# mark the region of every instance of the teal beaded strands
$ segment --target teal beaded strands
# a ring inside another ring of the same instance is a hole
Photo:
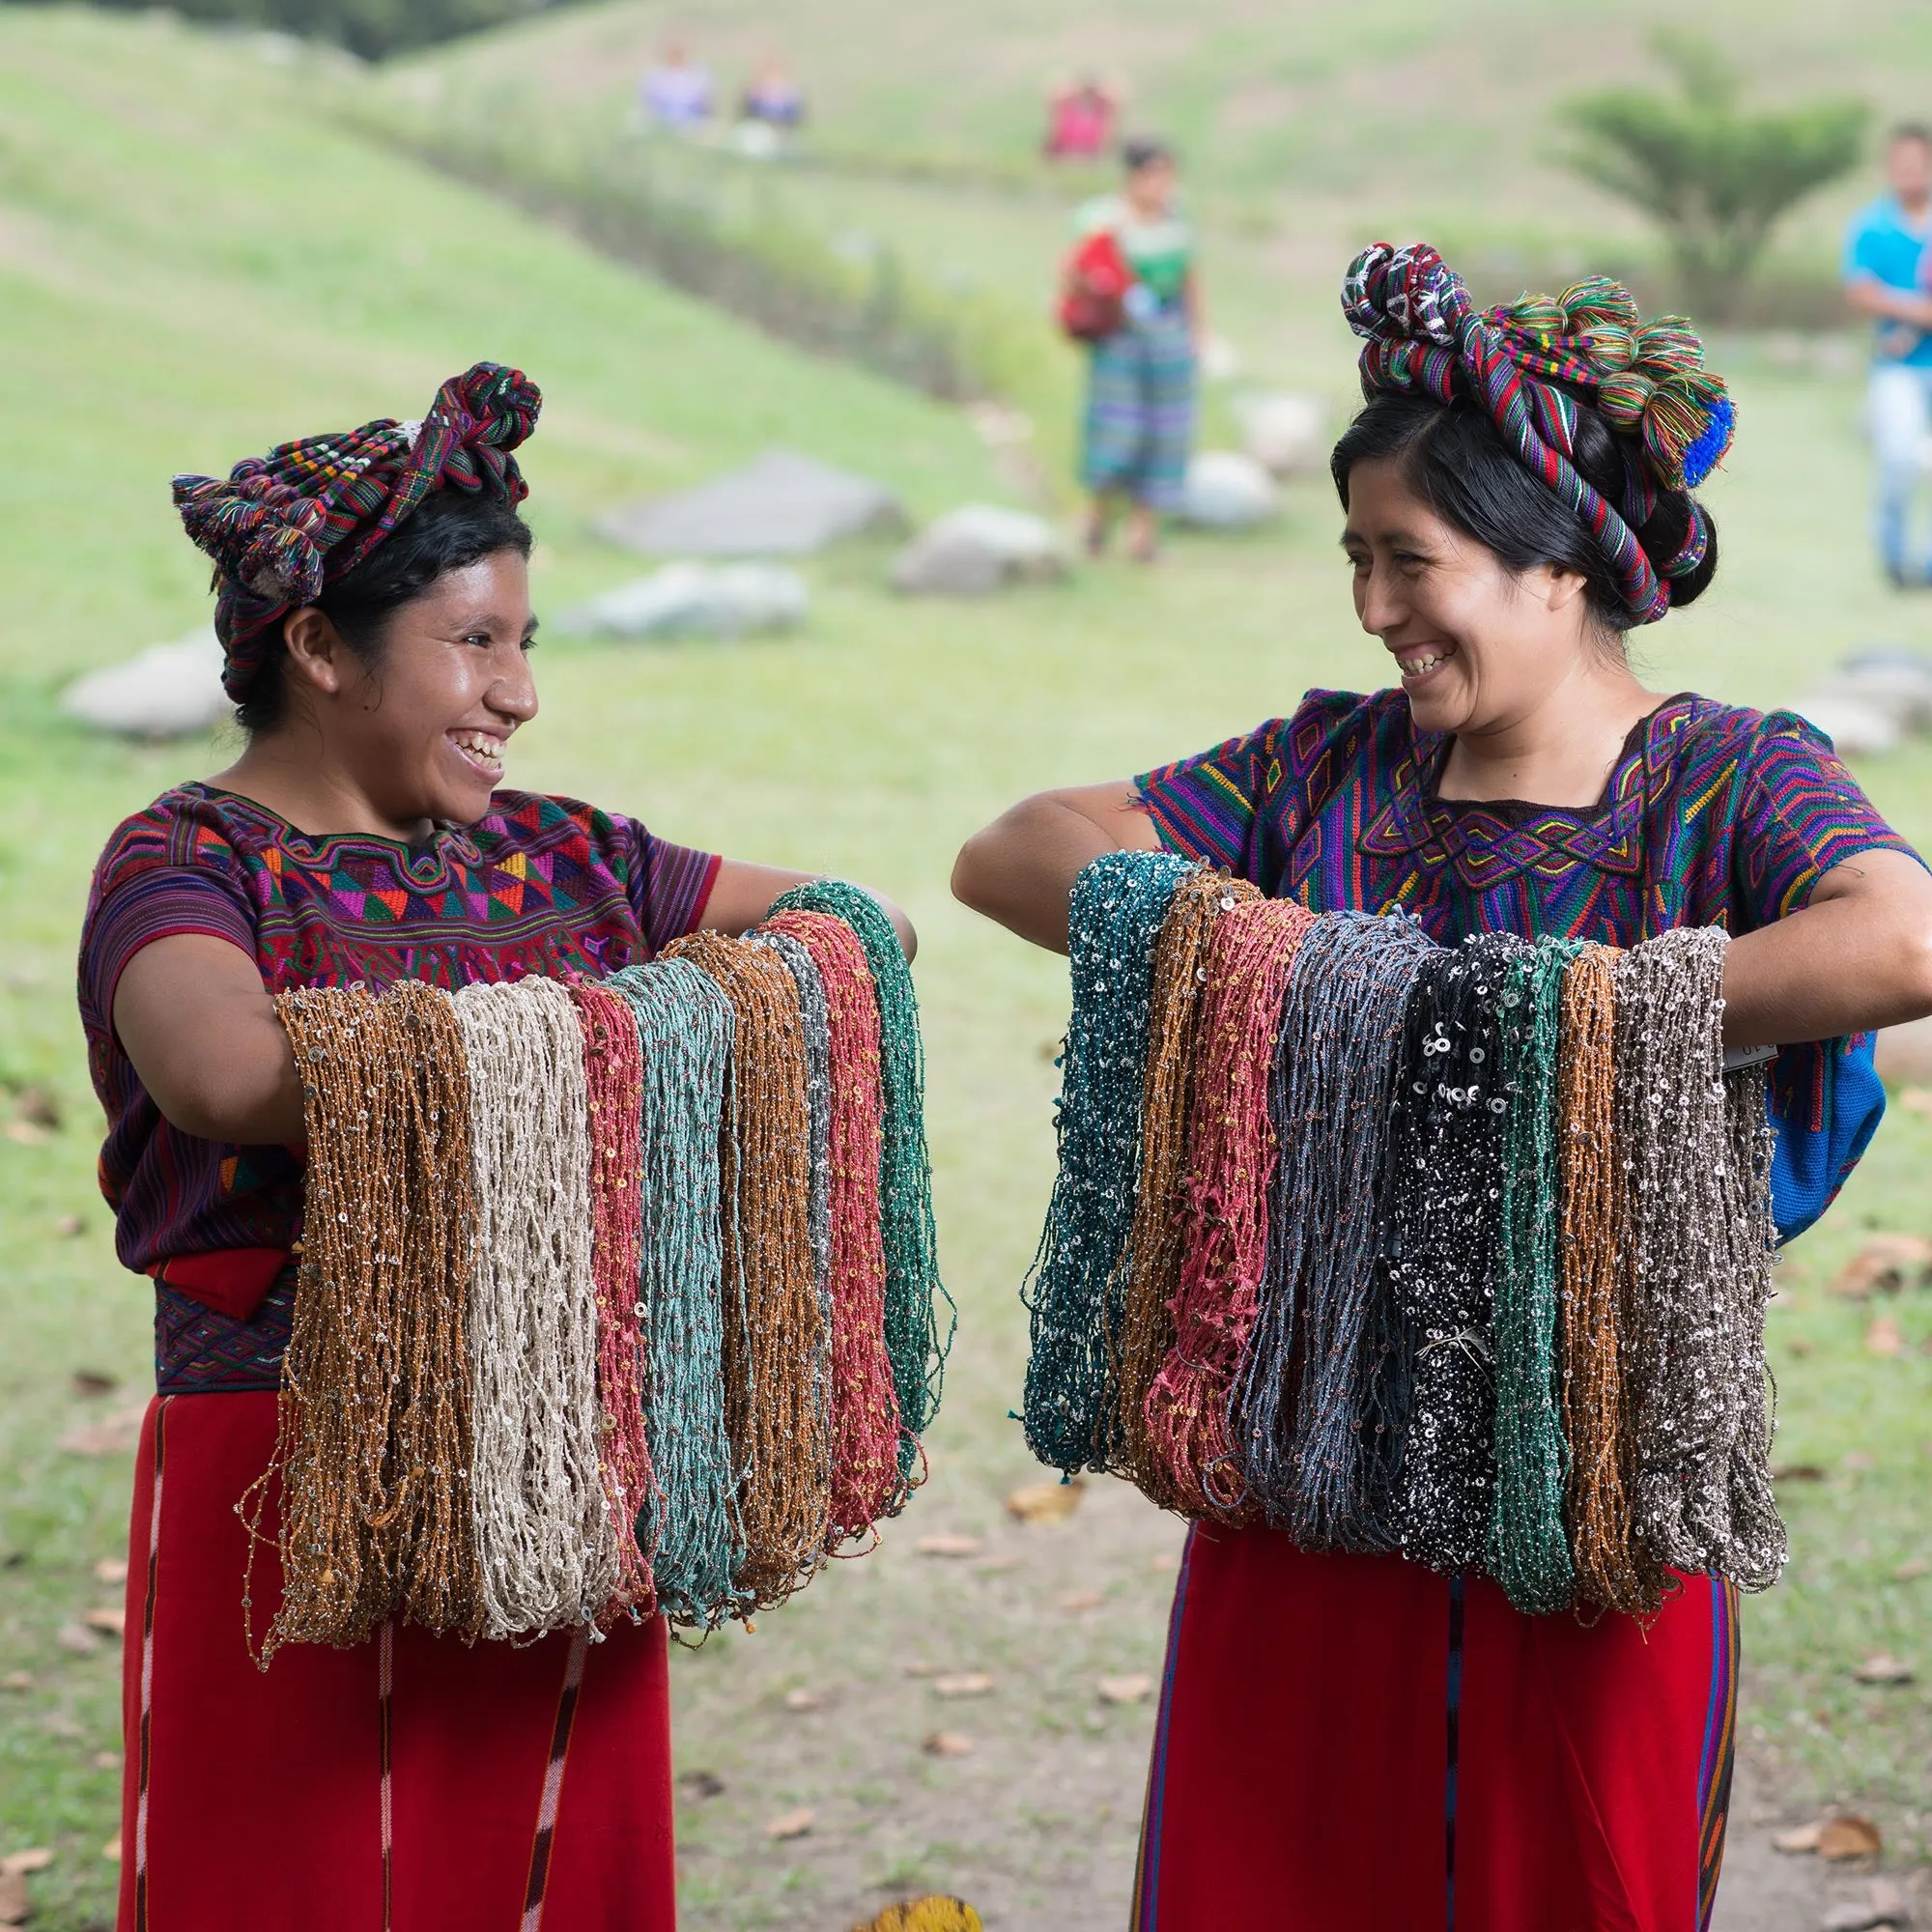
[[[625,999],[637,1021],[643,1063],[641,1139],[643,1215],[639,1293],[649,1333],[647,1432],[666,1519],[653,1569],[661,1605],[673,1623],[714,1629],[741,1608],[732,1578],[746,1551],[736,1500],[739,1480],[725,1425],[722,1303],[724,1280],[719,1151],[735,1025],[731,1004],[711,979],[685,960],[627,968],[602,982]]]
[[[1021,1294],[1031,1312],[1032,1347],[1025,1387],[1023,1423],[1028,1445],[1038,1461],[1067,1472],[1104,1467],[1113,1397],[1112,1354],[1122,1324],[1126,1282],[1119,1265],[1134,1218],[1154,941],[1189,863],[1170,854],[1122,850],[1102,855],[1078,874],[1069,898],[1069,944],[1072,1007],[1063,1060],[1063,1089],[1055,1118],[1060,1166],[1040,1243]]]
[[[1562,1426],[1558,1339],[1560,1309],[1559,1217],[1561,1178],[1557,1143],[1560,1018],[1564,977],[1581,943],[1546,937],[1503,965],[1499,1022],[1508,1110],[1492,1341],[1494,1354],[1496,1479],[1486,1550],[1487,1566],[1518,1610],[1535,1615],[1567,1608],[1577,1584],[1563,1513],[1570,1459]]]
[[[937,1411],[954,1307],[938,1274],[929,1160],[923,1125],[923,1060],[917,1003],[908,963],[890,920],[870,894],[847,882],[823,878],[789,891],[773,902],[771,913],[796,909],[828,913],[844,921],[859,935],[873,980],[879,1007],[881,1079],[884,1106],[880,1180],[881,1215],[886,1267],[885,1337],[906,1436],[901,1447],[901,1470],[909,1474],[920,1455],[917,1440]],[[943,1298],[948,1311],[948,1333],[939,1338],[937,1302]]]

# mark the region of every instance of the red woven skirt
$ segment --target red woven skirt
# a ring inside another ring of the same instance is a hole
[[[1523,1617],[1486,1577],[1447,1578],[1397,1558],[1303,1553],[1278,1533],[1196,1526],[1178,1584],[1136,1885],[1135,1932],[1224,1932],[1231,1926],[1398,1928],[1406,1932],[1703,1932],[1714,1901],[1730,1783],[1737,1652],[1734,1590],[1720,1578],[1689,1577],[1646,1634],[1628,1617],[1606,1616],[1587,1630],[1568,1616]]]
[[[667,1654],[665,1625],[622,1626],[601,1644],[560,1634],[527,1646],[462,1642],[401,1627],[354,1651],[290,1645],[261,1673],[246,1653],[241,1605],[246,1541],[234,1505],[269,1463],[276,1430],[273,1393],[168,1396],[150,1406],[140,1443],[131,1529],[124,1697],[126,1754],[120,1932],[668,1932],[675,1922]],[[279,1577],[271,1545],[258,1553],[253,1589],[258,1633],[277,1609]]]

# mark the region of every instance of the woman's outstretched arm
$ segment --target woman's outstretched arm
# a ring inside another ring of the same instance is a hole
[[[1075,878],[1094,858],[1117,849],[1159,850],[1158,834],[1132,781],[1122,781],[1038,793],[1017,804],[965,843],[955,862],[952,881],[955,897],[1037,946],[1064,953],[1068,950],[1068,900]]]
[[[1806,1042],[1910,1021],[1932,1013],[1932,876],[1909,854],[1874,848],[1833,867],[1821,878],[1805,907],[1733,941],[1726,954],[1723,982],[1725,1043],[1736,1047]]]
[[[703,928],[740,935],[765,919],[774,901],[793,887],[811,883],[819,875],[726,858],[721,865],[700,922]],[[886,896],[865,888],[890,919],[908,962],[917,954],[917,936],[908,916]]]

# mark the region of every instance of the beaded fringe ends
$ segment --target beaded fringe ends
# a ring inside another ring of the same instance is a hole
[[[1719,1571],[1748,1590],[1775,1582],[1786,1554],[1768,1470],[1772,1421],[1763,1330],[1775,1247],[1764,1071],[1722,1072],[1720,929],[1679,929],[1630,950],[1487,933],[1445,949],[1403,915],[1312,914],[1170,855],[1114,853],[1084,872],[1071,898],[1074,1004],[1059,1116],[1061,1173],[1027,1293],[1035,1332],[1024,1420],[1034,1453],[1063,1470],[1108,1467],[1180,1514],[1276,1525],[1306,1548],[1399,1552],[1441,1570],[1484,1569],[1521,1611],[1655,1614],[1679,1571]]]
[[[788,896],[788,908],[746,939],[696,932],[657,960],[600,980],[527,979],[443,991],[424,984],[288,991],[275,1002],[302,1079],[309,1161],[297,1298],[273,1462],[241,1505],[254,1550],[270,1496],[279,1498],[282,1607],[258,1646],[264,1665],[283,1642],[360,1643],[391,1617],[469,1637],[520,1637],[653,1613],[700,1629],[783,1602],[847,1543],[872,1537],[923,1475],[918,1435],[936,1409],[942,1355],[916,999],[891,924],[859,890],[824,882]]]

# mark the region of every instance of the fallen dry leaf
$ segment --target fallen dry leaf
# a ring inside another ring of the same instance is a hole
[[[1923,1286],[1932,1281],[1932,1241],[1911,1235],[1880,1235],[1867,1239],[1828,1286],[1833,1295],[1862,1300],[1874,1293],[1894,1293],[1907,1287]]]
[[[786,1692],[782,1701],[786,1710],[795,1713],[808,1713],[822,1710],[827,1702],[823,1695],[806,1689],[795,1689]]]
[[[689,1798],[700,1801],[709,1800],[723,1795],[726,1788],[724,1780],[709,1770],[697,1769],[685,1772],[679,1778],[680,1787]]]
[[[76,1429],[60,1438],[59,1447],[69,1453],[89,1456],[120,1455],[130,1452],[137,1445],[146,1404],[114,1411],[96,1422]]]
[[[907,1662],[902,1666],[903,1674],[910,1677],[921,1678],[931,1678],[942,1674],[942,1666],[923,1660]]]
[[[1774,1482],[1821,1482],[1827,1479],[1827,1472],[1822,1465],[1810,1463],[1774,1465],[1772,1472]]]
[[[7,1673],[0,1681],[0,1687],[10,1691],[21,1691],[31,1689],[34,1681],[31,1673],[19,1670]]]
[[[1024,1559],[1016,1553],[1003,1552],[981,1558],[974,1567],[983,1573],[1002,1573],[1011,1571],[1021,1567]]]
[[[100,1855],[103,1860],[111,1862],[120,1863],[122,1857],[122,1842],[120,1834],[118,1833],[102,1845]]]
[[[98,1580],[106,1584],[125,1583],[128,1574],[128,1563],[125,1558],[109,1557],[98,1561],[93,1567],[93,1574]]]
[[[1774,1833],[1771,1840],[1774,1850],[1788,1855],[1811,1854],[1817,1851],[1823,1828],[1822,1821],[1814,1820],[1805,1824]]]
[[[965,1558],[979,1554],[982,1547],[981,1538],[962,1533],[937,1533],[920,1537],[915,1547],[922,1555],[944,1558]]]
[[[1863,1345],[1866,1351],[1880,1356],[1894,1357],[1902,1353],[1906,1346],[1903,1334],[1896,1321],[1887,1313],[1874,1318],[1866,1332]]]
[[[1066,1614],[1080,1614],[1099,1608],[1105,1600],[1099,1591],[1087,1590],[1072,1593],[1060,1599],[1059,1608]]]
[[[1880,1854],[1882,1850],[1882,1837],[1876,1826],[1862,1816],[1847,1815],[1825,1820],[1821,1826],[1817,1846],[1818,1856],[1829,1861],[1837,1861]]]
[[[1920,1087],[1908,1087],[1899,1094],[1899,1103],[1905,1110],[1924,1115],[1932,1115],[1932,1089]]]
[[[57,1236],[64,1238],[72,1238],[81,1236],[85,1231],[85,1222],[81,1216],[74,1214],[67,1214],[57,1218],[54,1224],[54,1231]]]
[[[1172,1551],[1163,1551],[1155,1554],[1151,1561],[1151,1567],[1155,1573],[1177,1573],[1179,1567],[1179,1556]]]
[[[1932,1561],[1922,1557],[1909,1559],[1895,1568],[1893,1575],[1895,1580],[1908,1581],[1925,1576],[1932,1568]]]
[[[973,1753],[975,1747],[972,1740],[959,1733],[947,1731],[935,1731],[924,1739],[922,1748],[928,1755],[946,1758],[962,1757]]]
[[[11,1854],[0,1860],[0,1875],[27,1874],[44,1869],[54,1861],[55,1854],[51,1848],[37,1847]]]
[[[104,1372],[83,1368],[71,1372],[71,1384],[74,1394],[84,1399],[94,1399],[110,1394],[121,1385],[118,1378]]]
[[[1133,1704],[1143,1701],[1151,1691],[1153,1685],[1152,1677],[1144,1674],[1100,1677],[1097,1684],[1098,1693],[1102,1701],[1112,1704]]]
[[[1878,1653],[1869,1657],[1853,1670],[1852,1676],[1861,1683],[1889,1686],[1910,1685],[1915,1679],[1915,1673],[1911,1665],[1886,1653]]]
[[[28,1146],[37,1146],[44,1144],[52,1138],[48,1130],[33,1122],[16,1118],[7,1121],[3,1130],[6,1138],[17,1144]]]
[[[84,1612],[82,1621],[88,1628],[120,1637],[125,1634],[126,1612],[123,1605],[98,1605]]]
[[[14,1109],[16,1118],[47,1130],[57,1129],[60,1123],[59,1108],[51,1093],[43,1087],[30,1086],[19,1091],[15,1098]]]
[[[1066,1481],[1033,1484],[1016,1490],[1008,1495],[1005,1506],[1009,1514],[1018,1520],[1029,1523],[1064,1520],[1078,1508],[1085,1492],[1085,1479],[1076,1477]]]
[[[980,1671],[943,1674],[934,1678],[933,1689],[940,1697],[949,1699],[975,1697],[988,1693],[993,1688],[994,1680],[990,1674]]]
[[[814,1813],[810,1807],[799,1807],[769,1820],[764,1828],[767,1836],[776,1841],[793,1839],[804,1835],[811,1830],[814,1820]]]
[[[26,1921],[31,1910],[27,1879],[24,1874],[0,1871],[0,1926],[17,1926]]]
[[[60,1626],[55,1637],[57,1645],[70,1653],[80,1656],[91,1655],[99,1648],[99,1640],[92,1631],[80,1624],[70,1622]]]
[[[93,1763],[96,1769],[106,1770],[118,1768],[122,1762],[121,1753],[111,1750],[102,1750],[95,1754]]]

